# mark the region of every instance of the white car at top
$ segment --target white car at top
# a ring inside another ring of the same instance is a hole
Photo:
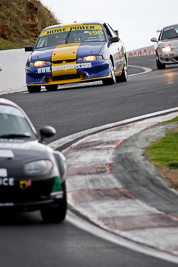
[[[155,48],[156,54],[156,64],[158,69],[165,69],[166,65],[174,64],[178,64],[178,24],[174,25],[171,25],[163,28],[160,32],[159,37],[158,39],[154,37],[154,38],[151,39],[152,42],[156,42],[157,43]]]

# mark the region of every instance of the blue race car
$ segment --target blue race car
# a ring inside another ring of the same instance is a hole
[[[127,70],[128,62],[125,47],[118,35],[118,31],[114,31],[107,23],[101,22],[94,22],[92,23],[78,23],[63,25],[63,24],[51,26],[44,29],[41,33],[34,47],[31,46],[25,47],[25,51],[33,51],[26,62],[26,80],[27,88],[30,93],[40,92],[41,86],[45,86],[48,91],[56,91],[59,85],[77,82],[83,82],[101,80],[105,86],[122,81],[127,81]]]

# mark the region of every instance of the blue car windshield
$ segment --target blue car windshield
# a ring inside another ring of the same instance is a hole
[[[71,27],[65,27],[68,29],[60,32],[59,29],[65,29],[64,27],[62,28],[57,28],[53,30],[50,31],[50,30],[42,32],[42,33],[39,38],[35,48],[37,49],[45,47],[55,46],[63,44],[75,43],[94,42],[102,42],[106,41],[105,35],[101,26],[99,25],[86,25],[79,27],[78,25],[75,30]]]

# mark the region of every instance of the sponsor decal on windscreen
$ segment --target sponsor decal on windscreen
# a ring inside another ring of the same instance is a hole
[[[62,27],[54,28],[46,30],[45,30],[41,33],[40,37],[47,35],[58,33],[65,32],[73,31],[86,30],[100,30],[102,29],[101,25],[97,25],[98,24],[94,25],[80,25],[72,26]]]

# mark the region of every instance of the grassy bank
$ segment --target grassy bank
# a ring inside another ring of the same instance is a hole
[[[146,155],[150,162],[154,164],[159,170],[161,176],[166,179],[169,183],[174,189],[178,190],[178,126],[168,132],[164,137],[156,141],[156,142],[146,149]],[[177,117],[172,120],[164,123],[177,123],[178,125],[178,117]]]
[[[59,22],[51,12],[47,8],[42,5],[40,1],[34,0],[10,0],[12,1],[5,0],[1,0],[0,3],[0,50],[9,49],[23,48],[25,45],[34,44],[38,36],[42,29],[46,27],[54,24],[58,24]]]

